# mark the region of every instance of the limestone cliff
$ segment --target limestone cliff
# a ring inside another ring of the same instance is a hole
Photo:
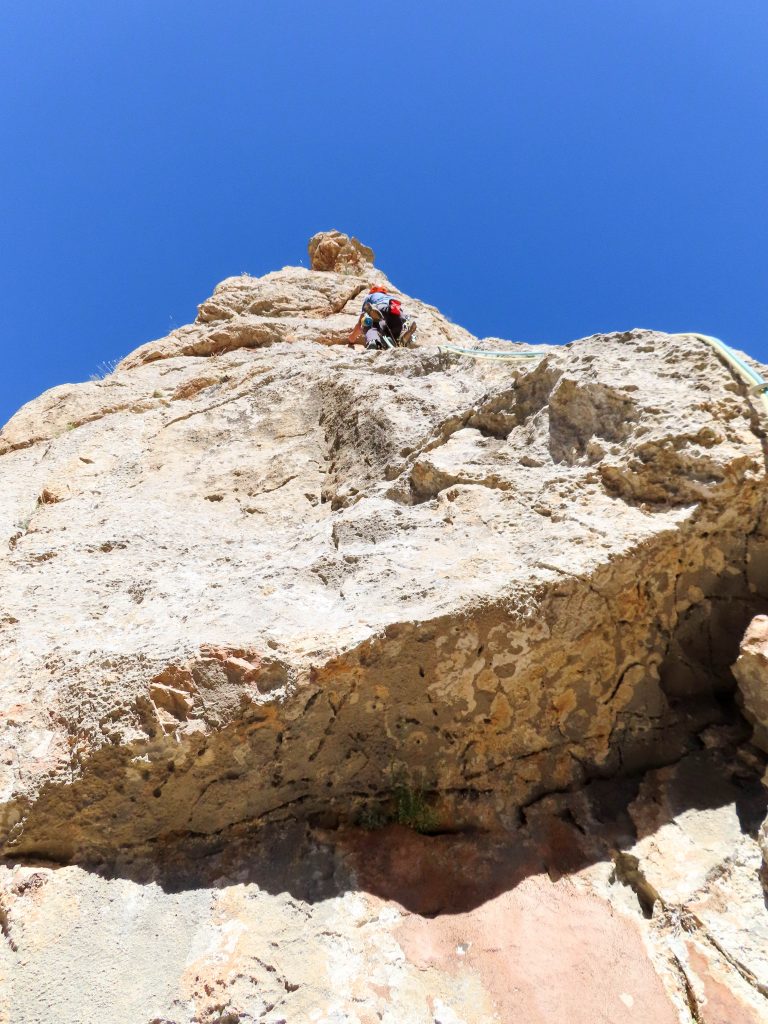
[[[745,648],[732,675],[742,636],[753,617],[768,611],[765,425],[744,384],[702,343],[640,329],[588,338],[517,361],[472,360],[445,350],[445,343],[519,350],[513,342],[480,342],[428,305],[401,294],[373,264],[372,250],[337,232],[310,241],[313,266],[223,281],[191,324],[134,351],[104,380],[55,388],[21,410],[0,432],[0,719],[1,872],[0,1021],[234,1024],[240,1021],[555,1021],[758,1021],[768,1019],[768,919],[762,897],[758,829],[764,813],[765,659]],[[415,347],[386,353],[355,352],[343,345],[373,279],[388,283],[419,322]],[[84,950],[96,950],[113,1009],[83,991]],[[554,960],[569,965],[557,987],[547,978]],[[123,983],[118,962],[142,979]]]

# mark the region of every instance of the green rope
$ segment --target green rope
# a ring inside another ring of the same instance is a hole
[[[528,351],[515,352],[509,351],[490,351],[460,347],[448,344],[439,346],[439,351],[447,351],[475,358],[490,358],[501,359],[528,358],[541,357],[547,353]]]
[[[705,343],[725,359],[737,372],[750,387],[750,393],[760,398],[765,412],[768,414],[768,382],[755,370],[751,367],[736,353],[726,344],[717,338],[694,332],[689,333],[678,333],[670,335],[671,337],[686,338],[693,337]]]
[[[727,345],[717,338],[695,332],[670,334],[669,337],[686,338],[696,338],[708,345],[729,363],[749,386],[750,392],[761,400],[766,414],[768,414],[768,382]],[[478,359],[487,359],[508,360],[522,358],[541,358],[548,353],[533,351],[496,351],[467,348],[447,344],[439,346],[439,351],[446,351]]]

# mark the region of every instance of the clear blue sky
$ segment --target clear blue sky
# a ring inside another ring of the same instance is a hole
[[[332,0],[132,0],[124,4],[95,0],[6,0],[0,14],[0,277],[2,284],[0,422],[24,402],[56,383],[86,379],[101,364],[189,320],[220,278],[244,271],[257,274],[306,259],[306,240],[317,230],[334,227],[356,234],[375,249],[379,264],[404,290],[432,302],[477,334],[556,343],[599,331],[642,326],[706,331],[768,361],[768,1],[757,0],[493,0],[366,3]]]

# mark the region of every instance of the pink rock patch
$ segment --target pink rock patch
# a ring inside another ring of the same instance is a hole
[[[441,916],[431,920],[411,916],[398,928],[397,937],[409,961],[421,969],[459,974],[468,971],[477,975],[495,1003],[501,1021],[546,1024],[561,1020],[573,1024],[612,1024],[630,1020],[635,1024],[679,1024],[679,1017],[649,959],[636,925],[598,898],[580,894],[567,882],[552,883],[546,876],[536,876],[468,913]]]

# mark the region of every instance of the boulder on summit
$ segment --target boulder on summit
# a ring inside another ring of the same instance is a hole
[[[362,274],[373,268],[374,260],[374,253],[372,249],[364,245],[355,238],[351,238],[339,231],[334,230],[316,233],[309,241],[308,246],[311,269],[315,271],[331,271],[343,274]]]

